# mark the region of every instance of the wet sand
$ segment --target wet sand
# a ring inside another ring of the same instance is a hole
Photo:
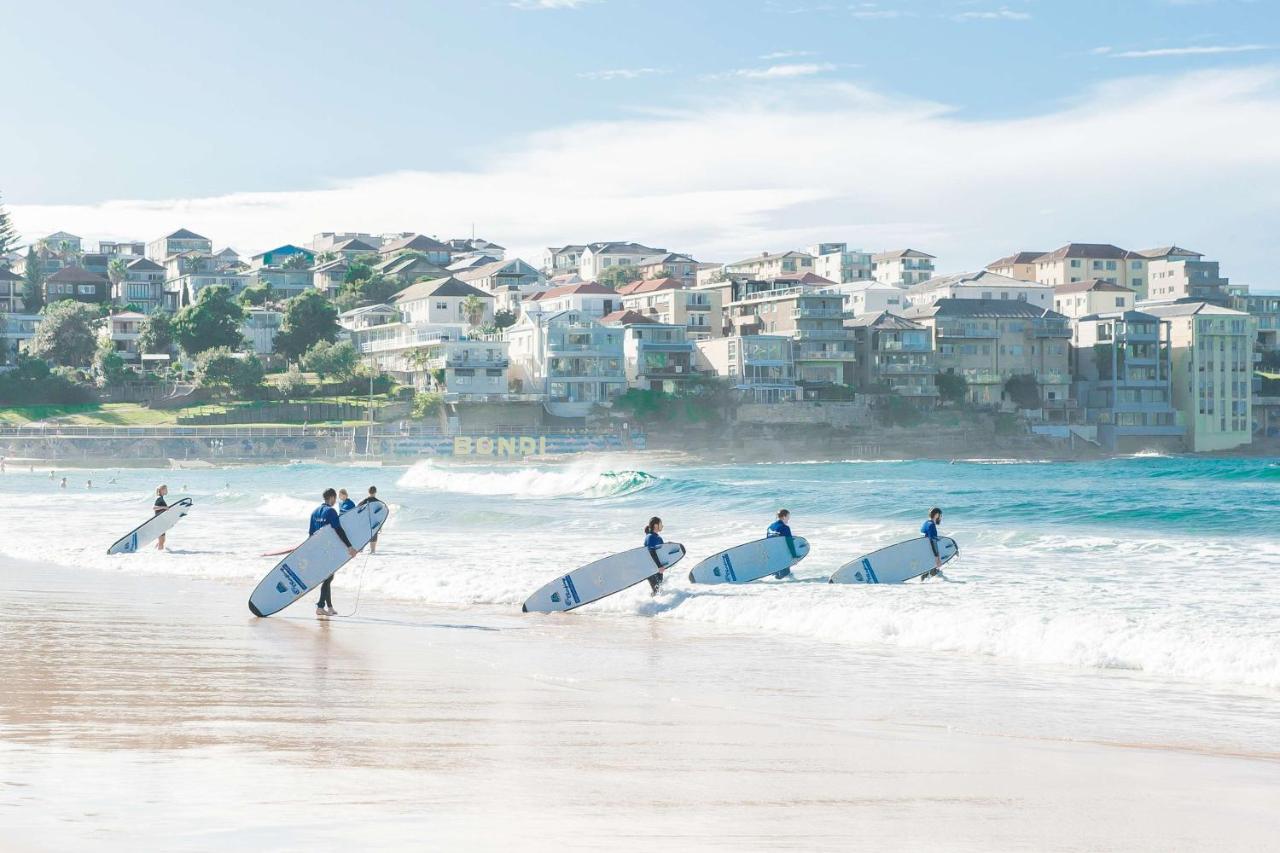
[[[1273,754],[1237,755],[1148,744],[1106,744],[964,732],[884,709],[939,701],[926,683],[874,681],[846,652],[791,642],[747,643],[744,637],[677,622],[639,618],[528,617],[494,609],[424,609],[366,597],[356,617],[319,621],[302,604],[274,619],[254,620],[237,585],[170,576],[143,576],[6,564],[0,572],[0,850],[656,849],[677,850],[1269,850],[1280,835],[1280,763]]]

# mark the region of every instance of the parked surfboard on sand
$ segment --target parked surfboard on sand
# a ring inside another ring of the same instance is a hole
[[[522,606],[522,612],[558,612],[571,610],[617,593],[642,582],[655,573],[671,567],[685,556],[685,547],[678,543],[665,543],[654,549],[642,547],[618,553],[583,566],[546,584],[531,595]]]
[[[251,594],[248,605],[251,612],[260,617],[269,616],[284,609],[331,576],[351,559],[346,548],[333,527],[326,526],[321,528],[281,560],[260,582]],[[375,499],[341,515],[342,527],[356,552],[363,549],[389,518],[389,507],[384,503]]]
[[[191,498],[180,498],[170,504],[163,512],[155,513],[146,521],[115,542],[108,550],[108,554],[134,553],[157,539],[172,528],[192,510],[193,503]]]
[[[828,583],[857,583],[880,584],[902,583],[924,575],[931,571],[936,565],[935,555],[926,537],[920,537],[871,552],[847,563],[835,572]],[[959,555],[959,550],[955,541],[948,537],[938,537],[939,554],[944,565]]]
[[[693,567],[689,574],[690,583],[718,584],[723,583],[746,583],[776,574],[791,567],[809,554],[809,543],[802,537],[793,537],[796,556],[791,553],[785,537],[775,536],[739,545],[706,558]]]

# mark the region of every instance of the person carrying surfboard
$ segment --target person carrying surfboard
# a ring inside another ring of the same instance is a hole
[[[930,572],[929,576],[941,574],[942,561],[938,542],[939,538],[938,527],[942,520],[942,512],[940,508],[934,507],[929,511],[927,520],[922,525],[920,531],[928,540],[935,559],[935,568]]]
[[[327,488],[322,495],[323,502],[311,515],[308,536],[312,535],[325,526],[333,527],[339,538],[346,547],[349,557],[355,557],[357,553],[341,525],[338,513],[334,508],[337,498],[337,492],[332,488]],[[333,615],[337,612],[332,606],[331,589],[332,574],[323,581],[316,609],[316,616]]]
[[[790,514],[788,509],[783,508],[778,511],[776,519],[767,529],[766,538],[784,537],[791,555],[796,559],[800,558],[795,546],[794,537],[789,526]],[[787,577],[791,572],[790,566],[775,573],[774,578],[781,579]]]
[[[656,550],[665,543],[660,535],[663,526],[662,520],[656,516],[651,518],[645,528],[645,537],[643,546],[648,549],[654,556],[655,563],[657,563]],[[664,569],[660,568],[659,571],[647,578],[651,588],[651,594],[655,596],[664,577]]]
[[[162,484],[156,488],[156,499],[153,506],[154,514],[158,515],[164,512],[169,508],[165,497],[168,493],[168,489],[166,484]],[[165,546],[166,534],[162,532],[158,537],[156,546],[157,550],[164,550]]]
[[[356,503],[350,499],[347,489],[343,488],[338,490],[338,510],[340,514],[356,507]]]
[[[377,501],[377,490],[376,486],[369,486],[367,496],[357,506],[363,506],[372,501]],[[380,530],[375,532],[369,543],[369,551],[370,555],[375,554]]]

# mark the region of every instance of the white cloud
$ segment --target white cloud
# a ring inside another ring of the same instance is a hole
[[[965,22],[970,21],[996,20],[1011,21],[1024,21],[1033,18],[1030,13],[1011,10],[1005,7],[996,10],[964,12],[953,16],[954,20]]]
[[[1268,45],[1254,44],[1232,46],[1220,45],[1193,46],[1116,52],[1111,54],[1114,58],[1148,58],[1211,55],[1255,52],[1274,49]]]
[[[511,0],[509,5],[517,9],[534,11],[544,10],[573,9],[592,4],[602,0]]]
[[[785,50],[762,54],[759,58],[767,61],[771,60],[806,57],[814,55],[813,51],[801,50]]]
[[[1046,248],[1074,240],[1134,246],[1180,243],[1210,253],[1236,282],[1275,286],[1273,257],[1274,223],[1280,220],[1280,145],[1280,68],[1264,67],[1138,78],[1107,84],[1062,107],[1029,117],[968,119],[940,104],[881,95],[845,82],[805,80],[767,89],[745,86],[675,112],[577,124],[505,141],[459,171],[410,171],[342,181],[311,191],[233,193],[216,197],[69,205],[10,205],[16,223],[28,238],[64,229],[88,238],[150,238],[184,226],[248,253],[303,239],[320,230],[418,231],[443,237],[469,233],[471,228],[532,259],[543,246],[596,239],[635,239],[717,260],[822,240],[846,240],[871,250],[911,245],[939,256],[940,270],[970,269],[1015,250]]]
[[[658,75],[669,73],[668,69],[644,67],[640,68],[630,68],[608,69],[579,73],[580,78],[606,81],[620,79],[629,80],[644,76]]]
[[[731,78],[740,78],[758,80],[775,80],[811,76],[835,70],[836,66],[830,63],[791,63],[774,65],[763,68],[749,68],[739,69],[711,76],[716,79]]]
[[[888,9],[861,8],[855,8],[850,13],[852,17],[865,20],[892,19],[907,17],[916,17],[916,13],[904,10]]]

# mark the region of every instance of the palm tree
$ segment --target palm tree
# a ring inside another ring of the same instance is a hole
[[[475,327],[480,325],[483,319],[486,305],[484,299],[477,295],[473,294],[463,299],[462,308],[465,316],[470,326]]]
[[[124,295],[123,291],[122,284],[127,278],[127,269],[128,263],[122,258],[116,258],[111,261],[108,266],[108,277],[113,286],[113,295],[118,299],[122,299]]]

